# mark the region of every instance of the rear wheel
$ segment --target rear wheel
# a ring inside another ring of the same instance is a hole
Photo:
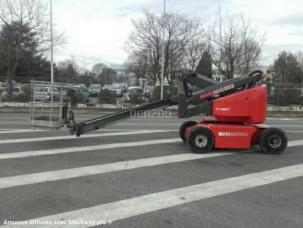
[[[265,153],[274,154],[279,154],[283,152],[287,146],[287,142],[288,142],[287,138],[285,134],[281,129],[277,128],[266,128],[268,129],[264,129],[260,136],[260,140],[259,143],[261,150],[265,152]]]
[[[208,128],[202,127],[196,127],[192,129],[192,130],[189,134],[187,140],[188,143],[194,153],[206,153],[210,152],[213,148],[215,143],[214,135],[213,134]]]
[[[183,122],[179,129],[179,134],[180,138],[184,141],[182,142],[186,142],[185,132],[186,128],[197,124],[197,122],[195,121],[185,121],[187,122]]]

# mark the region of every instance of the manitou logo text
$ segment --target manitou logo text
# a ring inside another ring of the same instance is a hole
[[[205,99],[205,98],[213,96],[221,93],[235,88],[235,85],[233,84],[228,84],[230,85],[226,85],[220,88],[216,89],[212,91],[205,92],[200,95],[200,99]]]
[[[228,107],[216,107],[215,111],[216,110],[217,111],[221,111],[226,112],[230,111],[230,108]]]
[[[222,137],[244,137],[248,136],[248,133],[244,132],[219,132],[218,135]]]

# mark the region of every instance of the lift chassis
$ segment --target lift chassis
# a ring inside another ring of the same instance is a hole
[[[146,105],[140,106],[79,123],[74,123],[70,125],[70,132],[79,136],[90,131],[98,129],[118,121],[131,117],[132,113],[137,113],[174,105],[178,105],[178,116],[182,119],[204,114],[212,117],[196,121],[190,120],[183,123],[179,129],[179,137],[196,153],[207,153],[215,149],[248,149],[255,145],[259,145],[260,149],[267,153],[277,154],[283,152],[287,146],[287,138],[284,132],[280,129],[264,125],[266,117],[267,95],[267,90],[266,85],[262,84],[262,80],[267,76],[261,71],[254,71],[247,76],[236,78],[223,82],[219,83],[204,76],[193,73],[188,75],[179,83],[178,96],[162,100]],[[190,103],[194,98],[196,102],[194,105]]]

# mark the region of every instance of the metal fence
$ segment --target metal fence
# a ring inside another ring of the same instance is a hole
[[[301,106],[303,105],[303,88],[301,84],[291,83],[269,83],[267,84],[268,92],[268,103],[271,104],[278,106],[298,105]]]

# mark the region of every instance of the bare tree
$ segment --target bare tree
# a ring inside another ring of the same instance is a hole
[[[130,72],[134,73],[136,76],[138,82],[139,77],[140,78],[144,78],[149,70],[148,62],[146,54],[144,53],[138,54],[140,53],[136,53],[136,55],[130,55],[128,58],[126,63],[125,63],[127,67],[127,71]],[[155,79],[154,77],[153,80]]]
[[[18,22],[23,26],[26,27],[30,30],[35,33],[35,39],[38,45],[40,51],[44,51],[49,49],[51,45],[47,42],[50,41],[49,30],[49,21],[48,6],[46,1],[42,0],[2,0],[2,4],[0,6],[0,26]],[[55,41],[56,44],[62,42],[62,35],[57,35]]]
[[[161,63],[161,46],[162,48],[161,30],[164,26],[166,35],[165,38],[165,68],[164,70],[165,76],[170,84],[178,75],[183,70],[185,66],[189,69],[198,62],[196,54],[200,51],[196,51],[203,46],[198,42],[202,42],[201,36],[203,32],[201,22],[195,18],[191,18],[181,15],[172,13],[160,16],[146,11],[145,10],[143,19],[133,20],[134,30],[130,35],[125,49],[129,52],[131,60],[136,62],[137,66],[141,66],[143,71],[147,71],[158,78],[160,77]],[[197,41],[194,44],[193,40]]]
[[[203,38],[199,39],[191,40],[187,46],[185,52],[186,55],[183,62],[184,66],[185,69],[189,72],[194,72],[197,68],[205,50],[206,50],[206,45],[203,41]]]
[[[299,63],[299,66],[302,70],[303,72],[303,52],[301,51],[299,52],[298,52],[296,56],[297,56],[297,59]]]
[[[250,20],[241,16],[231,16],[227,15],[223,19],[219,11],[218,17],[210,28],[209,32],[210,50],[212,61],[218,71],[228,79],[233,78],[236,73],[247,73],[252,69],[258,60],[260,55],[262,45],[264,40],[264,36],[259,37],[257,29],[253,27]]]
[[[182,15],[174,14],[167,14],[163,19],[164,21],[167,35],[166,40],[166,47],[165,51],[166,55],[165,62],[165,74],[169,82],[175,79],[184,69],[184,67],[188,70],[193,70],[197,66],[199,57],[201,57],[202,53],[201,50],[203,49],[204,45],[202,37],[203,33],[202,23],[196,18],[189,18]]]
[[[126,49],[130,55],[127,63],[132,63],[132,65],[141,66],[142,70],[140,71],[145,71],[145,66],[143,65],[141,60],[142,56],[145,58],[148,63],[149,70],[152,74],[157,75],[160,70],[161,46],[161,25],[158,17],[151,13],[145,10],[144,14],[144,18],[137,21],[133,20],[134,31],[130,35],[128,40],[126,44]],[[138,78],[142,75],[137,75]]]
[[[239,73],[247,74],[252,71],[252,70],[256,65],[259,59],[261,51],[261,47],[260,42],[250,38],[248,38],[244,40],[243,45],[243,49],[242,51],[243,55],[242,57],[243,61],[243,65]]]
[[[1,0],[0,11],[0,24],[1,32],[0,49],[3,59],[6,71],[6,75],[9,86],[9,95],[11,95],[12,87],[12,81],[16,74],[17,68],[20,66],[21,62],[26,60],[30,56],[34,58],[41,56],[50,48],[49,35],[48,6],[44,0]],[[62,34],[55,37],[55,44],[58,44],[62,42],[63,38]]]

